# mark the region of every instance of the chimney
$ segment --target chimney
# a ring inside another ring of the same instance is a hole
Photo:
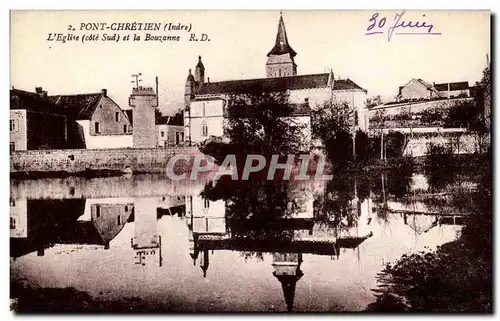
[[[40,95],[42,94],[43,90],[43,88],[41,87],[35,87],[35,92]]]
[[[207,82],[210,83],[210,77],[207,77]]]
[[[107,89],[101,89],[101,94],[105,97],[107,97]]]
[[[43,98],[47,98],[48,94],[48,92],[46,91],[42,91],[41,97],[42,95]]]

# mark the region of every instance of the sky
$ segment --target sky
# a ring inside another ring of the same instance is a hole
[[[159,77],[160,110],[166,114],[172,114],[183,105],[184,87],[189,68],[194,69],[200,54],[211,83],[216,81],[265,77],[266,55],[274,45],[280,15],[280,11],[12,11],[11,16],[11,87],[32,91],[41,86],[50,95],[100,92],[101,88],[106,88],[109,96],[123,108],[128,108],[128,98],[132,89],[132,74],[142,73],[142,85],[155,87],[155,76]],[[368,96],[380,95],[388,101],[396,95],[398,88],[413,78],[420,78],[431,83],[467,81],[472,85],[480,79],[490,53],[490,13],[482,11],[406,11],[401,20],[432,24],[435,35],[394,35],[388,42],[387,31],[399,11],[380,11],[377,20],[383,27],[371,29],[385,33],[365,36],[374,11],[282,11],[290,46],[297,52],[296,61],[298,74],[322,73],[332,70],[336,78],[349,78],[368,91]],[[191,25],[191,31],[92,31],[80,30],[81,23],[106,23],[108,27],[115,22],[149,22],[167,23]],[[120,37],[135,33],[141,36],[141,41],[54,42],[47,40],[49,33],[72,34],[76,36],[119,33]],[[180,41],[157,42],[143,41],[146,34],[181,36]],[[190,33],[209,35],[210,41],[200,42],[188,41]],[[421,33],[428,28],[417,28]],[[68,32],[69,25],[76,30]]]

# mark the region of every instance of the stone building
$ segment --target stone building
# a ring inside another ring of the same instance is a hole
[[[355,111],[357,122],[356,127],[363,130],[367,129],[367,117],[365,113],[366,91],[350,79],[335,79],[333,72],[316,74],[298,75],[297,66],[294,59],[297,54],[290,45],[287,36],[283,17],[280,16],[275,44],[267,55],[266,70],[266,78],[210,82],[209,78],[205,79],[206,70],[200,56],[193,75],[190,69],[185,85],[185,111],[184,115],[185,137],[186,141],[194,145],[201,143],[210,136],[215,136],[219,137],[224,135],[228,101],[233,95],[263,92],[286,92],[290,104],[296,110],[289,116],[297,123],[306,125],[304,134],[306,138],[310,133],[310,108],[314,109],[328,101],[343,101],[348,103]]]
[[[167,147],[184,145],[184,127],[181,120],[181,123],[176,118],[169,116],[162,116],[156,118],[157,140],[157,147]]]
[[[57,95],[49,96],[41,87],[37,87],[34,93],[15,89],[11,89],[10,118],[10,151],[21,150],[54,149],[91,149],[132,147],[132,126],[126,114],[107,94],[107,90],[103,89],[97,93],[88,93],[68,95]]]
[[[10,90],[10,151],[27,150],[50,149],[67,148],[68,130],[68,121],[66,113],[62,110],[55,107],[53,103],[47,98],[47,92],[42,91],[42,88],[37,88],[35,93],[16,89]]]
[[[56,107],[64,110],[67,117],[70,121],[68,123],[68,148],[74,148],[97,149],[132,147],[132,126],[126,114],[113,99],[108,96],[106,89],[102,89],[101,92],[66,95],[61,95],[49,96],[49,99],[54,103]]]
[[[139,86],[133,88],[132,93],[129,98],[129,106],[133,108],[133,120],[134,124],[133,139],[133,148],[153,148],[157,147],[157,130],[155,126],[155,110],[158,106],[158,98],[152,87],[145,87]]]

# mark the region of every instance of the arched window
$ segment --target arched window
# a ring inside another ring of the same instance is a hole
[[[281,77],[281,69],[278,69],[279,77]]]
[[[202,136],[208,136],[208,127],[206,123],[204,121],[202,124]]]

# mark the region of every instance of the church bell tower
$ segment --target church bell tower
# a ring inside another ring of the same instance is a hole
[[[277,34],[275,44],[271,51],[267,54],[268,58],[266,65],[266,78],[294,76],[297,75],[297,66],[294,61],[296,53],[289,44],[287,37],[284,21],[281,12],[280,16]]]

